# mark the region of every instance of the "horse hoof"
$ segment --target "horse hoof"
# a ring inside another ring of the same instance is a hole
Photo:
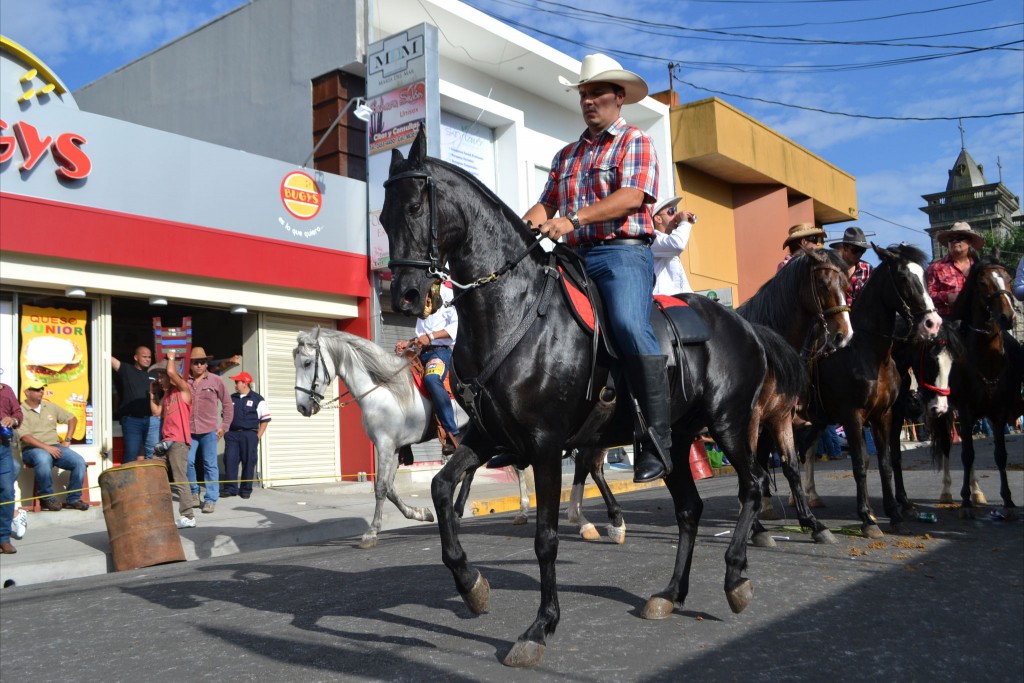
[[[738,614],[748,607],[753,598],[754,592],[753,584],[748,579],[744,578],[737,586],[730,591],[727,591],[727,598],[730,608],[733,613]]]
[[[580,536],[585,540],[590,541],[595,541],[600,539],[600,534],[597,530],[594,524],[588,522],[579,529]]]
[[[429,523],[434,523],[435,519],[432,512],[427,509],[423,509],[422,521]]]
[[[762,520],[771,521],[779,520],[781,518],[778,512],[774,508],[774,507],[770,505],[766,507],[763,507],[760,516]]]
[[[649,620],[661,620],[670,617],[674,609],[674,602],[658,596],[652,596],[647,602],[641,614],[642,618]]]
[[[378,539],[375,535],[374,537],[364,537],[357,546],[360,549],[366,550],[374,548],[378,545]]]
[[[884,537],[884,534],[876,524],[867,524],[862,527],[862,533],[865,538],[880,539]]]
[[[521,513],[518,513],[513,520],[513,525],[526,525],[529,521],[529,517]]]
[[[909,503],[901,504],[901,513],[907,516],[913,516],[915,509],[915,505],[911,502],[907,502]]]
[[[901,523],[890,523],[890,533],[896,535],[904,536],[911,535],[912,533],[905,524]]]
[[[774,548],[778,546],[775,541],[771,536],[769,532],[766,531],[753,534],[752,539],[752,543],[755,547],[766,548]]]
[[[952,504],[954,501],[951,493],[942,493],[937,501],[941,504]]]
[[[973,493],[971,497],[973,504],[978,505],[987,505],[988,503],[987,499],[983,493],[979,492],[977,493]]]
[[[488,607],[490,594],[488,581],[479,573],[478,578],[472,588],[467,593],[462,596],[465,603],[472,613],[478,615],[485,613]]]
[[[1017,508],[1013,507],[1004,507],[1002,510],[1004,520],[1009,521],[1015,521],[1018,515]]]
[[[816,496],[809,499],[808,502],[809,507],[817,509],[820,508],[825,508],[826,506],[823,500],[820,497]]]
[[[510,667],[528,667],[533,666],[539,663],[546,647],[542,644],[529,641],[517,641],[503,661],[503,664]]]
[[[626,538],[626,526],[624,523],[621,527],[609,526],[607,528],[607,534],[610,540],[614,541],[617,544],[623,544]]]
[[[834,545],[838,544],[838,541],[829,529],[823,529],[820,531],[812,532],[812,538],[815,543],[822,544]]]
[[[960,506],[958,513],[959,519],[966,520],[976,519],[973,508],[966,507]]]

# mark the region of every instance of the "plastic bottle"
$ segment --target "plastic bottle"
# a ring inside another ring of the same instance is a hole
[[[918,512],[916,516],[917,520],[922,522],[933,523],[937,523],[937,518],[935,514],[930,512]]]

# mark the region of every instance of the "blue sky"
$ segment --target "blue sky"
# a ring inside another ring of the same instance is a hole
[[[685,102],[715,95],[757,118],[857,178],[860,226],[882,244],[906,240],[928,249],[922,194],[942,191],[961,144],[957,121],[901,121],[870,119],[863,116],[925,118],[983,115],[1024,111],[1024,3],[1017,0],[789,0],[467,0],[470,5],[509,22],[543,42],[578,59],[601,50],[646,78],[653,92],[669,88],[668,63],[678,63],[676,88]],[[73,90],[114,70],[241,4],[238,0],[4,0],[0,5],[0,31],[43,59]],[[989,183],[1001,178],[1013,194],[1024,195],[1024,116],[964,119],[966,148],[983,167]],[[784,104],[856,115],[831,115]]]

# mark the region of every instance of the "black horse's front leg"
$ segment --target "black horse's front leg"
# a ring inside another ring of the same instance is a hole
[[[863,422],[859,419],[842,423],[850,446],[851,464],[856,485],[857,505],[858,515],[862,521],[861,530],[863,535],[868,538],[878,539],[884,536],[877,524],[877,520],[871,510],[867,487],[867,465],[868,457],[863,429]]]
[[[973,428],[975,416],[964,409],[960,409],[959,419],[961,442],[961,456],[963,471],[963,481],[961,489],[961,496],[962,500],[959,515],[961,519],[974,519],[974,503],[971,492],[971,480],[974,473],[975,453],[973,442]]]
[[[994,443],[994,452],[995,462],[1000,474],[1000,493],[1003,501],[1004,515],[1008,518],[1014,518],[1016,514],[1016,506],[1013,501],[1006,473],[1007,457],[1004,428],[1007,423],[1006,417],[1000,417],[992,420]]]
[[[489,599],[489,585],[480,572],[470,565],[458,537],[459,518],[454,509],[453,500],[455,487],[467,470],[478,468],[481,463],[479,456],[464,440],[462,444],[455,452],[446,464],[434,477],[431,484],[431,493],[438,519],[441,542],[443,563],[452,573],[458,590],[469,609],[475,614],[481,614],[487,610]]]
[[[606,506],[607,513],[610,523],[608,530],[608,537],[619,545],[625,542],[626,527],[621,512],[621,508],[610,488],[605,477],[603,469],[605,460],[606,450],[583,452],[589,455],[589,469],[590,475],[601,494]]]
[[[560,451],[533,461],[536,487],[537,515],[535,541],[535,550],[540,569],[541,601],[536,618],[527,630],[520,636],[503,661],[504,665],[516,667],[534,666],[541,660],[546,644],[546,637],[554,633],[560,619],[555,566],[558,548],[557,527],[560,501],[561,481]]]
[[[897,502],[893,488],[893,470],[889,447],[890,443],[891,411],[887,411],[882,416],[872,421],[871,425],[874,432],[874,438],[877,454],[879,473],[883,496],[883,507],[890,520],[890,529],[892,533],[903,534],[908,533],[903,521],[901,509]]]

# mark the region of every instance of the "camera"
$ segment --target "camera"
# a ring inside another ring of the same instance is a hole
[[[161,456],[165,455],[169,450],[172,446],[174,442],[169,440],[165,440],[155,444],[153,449],[154,455]]]

